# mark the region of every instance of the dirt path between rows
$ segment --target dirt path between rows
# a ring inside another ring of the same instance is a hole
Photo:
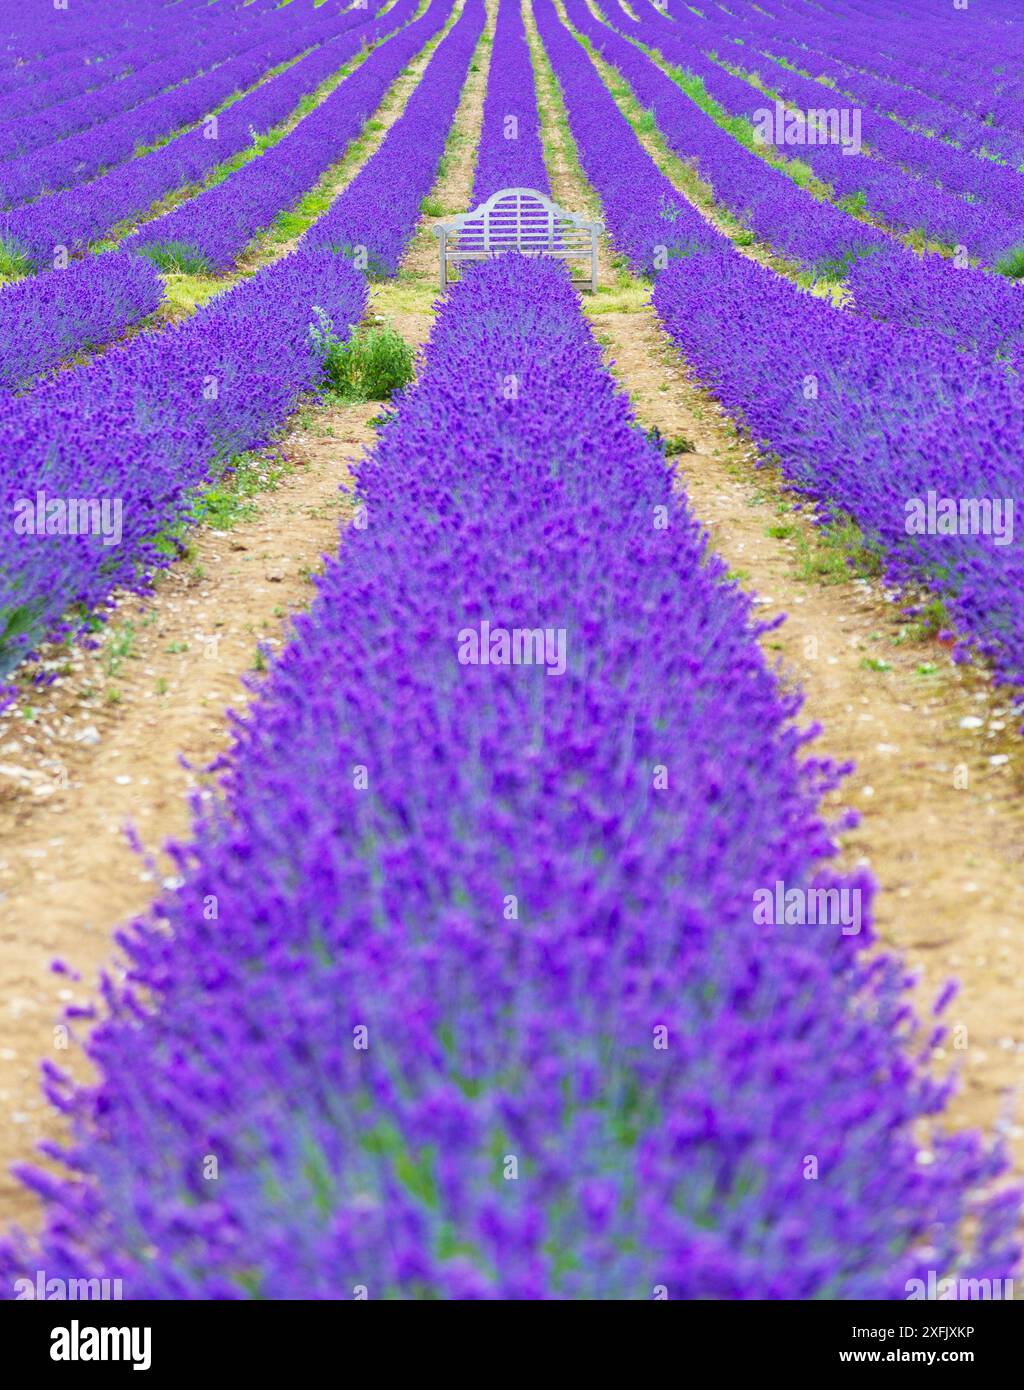
[[[336,551],[338,528],[351,511],[341,488],[374,436],[378,404],[323,407],[312,400],[295,414],[275,449],[262,456],[266,477],[248,504],[251,511],[223,532],[200,526],[192,535],[189,558],[165,571],[150,597],[123,596],[93,651],[81,647],[44,653],[44,669],[59,673],[51,686],[25,695],[0,721],[0,1225],[33,1226],[38,1214],[34,1199],[9,1174],[10,1163],[32,1159],[38,1141],[60,1137],[59,1121],[39,1093],[39,1063],[44,1057],[82,1077],[86,1066],[74,1039],[65,1051],[56,1027],[66,1005],[90,1002],[99,970],[112,966],[114,931],[152,901],[156,879],[172,872],[161,845],[188,836],[190,795],[211,795],[204,770],[230,744],[226,709],[243,710],[252,693],[243,686],[287,639],[288,616],[309,606],[323,555]],[[437,242],[429,230],[436,218],[423,217],[396,280],[373,288],[369,309],[418,348],[430,333],[437,272]],[[432,193],[448,209],[468,205],[482,110],[488,44],[478,54],[464,91],[444,167]],[[155,872],[133,851],[124,832],[130,824],[155,862]],[[372,149],[404,107],[404,100],[390,100]],[[82,980],[50,971],[53,959],[65,960]]]
[[[944,1061],[962,1069],[962,1087],[947,1112],[950,1126],[995,1129],[1008,1139],[1017,1173],[1024,1174],[1024,1109],[1017,1100],[1024,1078],[1024,752],[1008,702],[979,671],[953,665],[947,648],[900,616],[902,607],[877,579],[847,577],[774,472],[757,466],[757,457],[682,361],[649,304],[649,291],[619,269],[604,238],[598,263],[603,289],[582,301],[612,369],[631,397],[640,424],[693,447],[678,455],[679,476],[694,512],[708,528],[712,545],[767,616],[787,615],[785,623],[763,640],[784,679],[805,691],[804,721],[824,728],[813,752],[857,765],[828,807],[836,815],[850,805],[861,815],[859,827],[840,836],[840,865],[869,867],[879,886],[874,918],[882,942],[899,950],[920,980],[919,1007],[926,1010],[949,977],[960,979],[961,992],[944,1016],[952,1036]],[[541,70],[538,92],[553,194],[565,206],[601,217],[600,203],[581,173],[556,95]]]

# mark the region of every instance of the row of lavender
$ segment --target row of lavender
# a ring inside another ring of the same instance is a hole
[[[6,9],[0,23],[0,99],[4,116],[14,115],[10,105],[16,102],[22,115],[65,102],[110,83],[121,81],[138,70],[140,64],[166,57],[167,9],[164,0],[140,0],[129,9],[115,0],[92,0],[60,10],[55,6],[24,6]],[[254,15],[271,7],[274,0],[256,0],[249,14]],[[181,15],[199,8],[198,4],[182,3]]]
[[[643,52],[594,19],[583,0],[568,0],[566,8],[574,26],[628,79],[637,97],[651,110],[671,147],[682,159],[692,159],[719,199],[772,246],[814,269],[841,269],[857,309],[895,324],[938,331],[986,356],[1015,357],[1024,338],[1024,294],[1001,276],[987,274],[970,264],[966,248],[983,249],[992,262],[1021,236],[1020,227],[990,208],[981,208],[861,153],[848,159],[849,150],[834,144],[801,145],[797,152],[841,195],[867,194],[867,206],[893,228],[943,235],[962,253],[952,258],[917,253],[813,198],[741,146],[709,118]],[[659,27],[616,18],[623,31],[700,81],[706,94],[727,114],[751,119],[766,109],[764,93],[702,55],[708,40],[685,39],[662,19]],[[792,81],[802,82],[805,110],[824,102],[821,86],[787,76],[787,93],[793,97]],[[793,155],[780,134],[779,152]]]
[[[421,203],[430,192],[470,65],[486,23],[484,0],[467,0],[461,15],[428,66],[425,75],[410,98],[401,118],[390,128],[374,157],[367,163],[307,234],[308,243],[351,257],[373,277],[395,276],[405,247],[418,220]]]
[[[49,1209],[41,1250],[17,1239],[2,1250],[4,1272],[121,1278],[126,1297],[424,1297],[899,1297],[930,1269],[996,1278],[1012,1272],[1016,1199],[980,1197],[1001,1165],[974,1137],[929,1137],[934,1162],[919,1163],[917,1126],[930,1127],[948,1092],[908,1060],[905,971],[836,929],[756,925],[751,903],[763,885],[826,886],[869,898],[869,886],[816,876],[833,843],[815,808],[835,769],[802,762],[794,697],[782,695],[755,642],[750,609],[686,509],[663,454],[635,425],[558,265],[509,256],[473,269],[440,312],[422,372],[356,480],[368,524],[352,530],[238,736],[222,804],[197,814],[193,844],[177,854],[183,883],[121,937],[131,983],[106,988],[107,1015],[88,1045],[100,1082],[84,1092],[50,1070],[49,1094],[73,1122],[72,1182],[27,1172]],[[522,630],[541,637],[529,660],[512,662],[508,646]],[[943,1035],[915,1038],[922,1063]],[[973,1249],[957,1234],[977,1219]]]
[[[259,229],[269,224],[279,212],[286,210],[334,164],[363,127],[393,81],[450,20],[454,0],[432,0],[425,12],[377,47],[356,70],[282,140],[228,178],[170,212],[145,225],[126,245],[150,255],[181,257],[217,272],[226,269]],[[390,14],[381,22],[390,27],[398,17],[400,23],[416,6],[416,0],[404,0],[397,15]]]
[[[67,245],[58,246],[58,267],[19,282],[0,295],[0,386],[10,389],[28,385],[36,374],[67,362],[75,353],[111,341],[144,319],[160,302],[163,286],[151,262],[129,254],[145,235],[130,236],[121,250],[67,262]],[[378,71],[379,58],[368,60],[373,77],[347,85],[330,108],[334,121],[313,121],[308,135],[302,126],[283,140],[275,157],[244,178],[233,175],[215,203],[201,197],[198,212],[181,211],[202,224],[207,238],[218,237],[225,269],[260,227],[315,181],[325,159],[335,159],[356,132],[378,89],[401,66],[408,52],[392,53]],[[218,119],[218,142],[210,142],[200,130],[180,141],[184,159],[193,151],[212,166],[211,147],[224,155],[252,140],[254,119],[262,129],[293,110],[301,96],[310,92],[378,31],[336,34],[294,67],[257,89]],[[26,250],[26,228],[36,225],[36,250],[68,232],[50,219],[60,213],[43,200],[9,219],[18,227],[17,247]],[[86,187],[89,193],[106,183],[130,186],[134,199],[152,174],[165,182],[170,166],[159,151]],[[98,196],[84,201],[73,192],[56,197],[65,199],[65,214],[73,199],[89,225],[104,225],[119,190],[109,186]],[[155,241],[145,244],[168,258],[200,256],[197,247],[168,247],[166,232],[154,234]],[[401,24],[413,15],[418,0],[400,0],[385,23]],[[80,218],[70,244],[80,243],[83,227]],[[160,168],[141,169],[149,160],[160,161]],[[286,169],[287,187],[274,174]],[[158,219],[152,226],[163,229],[167,219]],[[423,41],[414,30],[414,43]]]
[[[322,374],[308,339],[313,304],[321,305],[340,326],[359,320],[365,299],[364,282],[346,262],[321,252],[288,257],[214,301],[182,325],[141,336],[82,367],[63,373],[27,395],[0,401],[0,674],[8,671],[44,637],[57,637],[74,626],[71,610],[100,606],[115,587],[140,583],[145,565],[164,562],[156,544],[158,534],[187,512],[193,493],[218,459],[260,445]]]
[[[879,246],[883,239],[879,232],[799,188],[785,173],[767,164],[719,126],[646,55],[595,18],[585,0],[568,0],[564,8],[575,30],[585,35],[598,53],[621,73],[642,105],[655,113],[657,124],[672,149],[682,160],[694,161],[697,172],[713,187],[717,198],[754,233],[780,251],[814,269],[837,268]]]
[[[150,94],[125,110],[116,109],[122,83],[113,83],[88,100],[104,106],[114,103],[114,114],[61,139],[44,113],[36,113],[28,126],[39,129],[47,143],[0,162],[0,206],[10,208],[52,191],[74,186],[129,158],[135,151],[202,117],[240,85],[248,85],[266,70],[269,54],[280,47],[282,32],[287,36],[288,17],[284,14],[248,17],[246,9],[225,8],[221,16],[213,19],[209,7],[198,7],[176,17],[176,7],[169,7],[167,24],[176,35],[175,55],[156,65],[156,72],[143,71],[142,78]],[[287,41],[288,56],[294,57],[314,39],[314,32],[330,31],[330,21],[307,20],[298,26],[298,42]]]
[[[366,228],[366,209],[376,209],[369,246],[385,258],[410,237],[418,217],[418,189],[429,189],[485,17],[480,0],[468,0],[463,13],[432,59],[415,98],[360,175],[358,197],[340,203],[305,235],[297,253],[243,282],[200,311],[186,324],[140,338],[0,406],[0,516],[5,521],[0,556],[0,673],[8,671],[42,639],[67,632],[72,608],[95,608],[119,585],[141,583],[147,566],[163,562],[155,541],[172,523],[186,516],[196,491],[217,461],[261,443],[290,410],[300,392],[318,383],[321,369],[311,355],[308,334],[315,306],[325,311],[341,338],[362,315],[366,284],[349,260],[329,249],[334,240],[353,246]],[[69,497],[118,510],[117,538],[97,530],[72,535],[56,504]],[[397,183],[414,191],[399,200],[390,196]]]
[[[3,1251],[4,1270],[121,1277],[127,1297],[447,1296],[898,1297],[930,1268],[999,1277],[1014,1267],[1015,1199],[978,1199],[1000,1164],[973,1139],[933,1139],[935,1163],[918,1164],[915,1128],[941,1108],[946,1093],[907,1063],[903,972],[893,960],[860,961],[854,941],[834,930],[754,926],[750,898],[762,883],[808,884],[833,845],[815,805],[836,771],[802,761],[794,698],[782,696],[757,649],[749,610],[683,505],[663,456],[636,427],[557,267],[510,258],[476,269],[443,309],[419,381],[357,480],[368,526],[353,530],[239,736],[222,806],[198,816],[195,844],[180,854],[184,883],[124,937],[132,983],[106,989],[110,1014],[91,1041],[100,1084],[77,1094],[51,1070],[50,1093],[76,1127],[71,1163],[85,1183],[28,1174],[50,1210],[41,1249],[15,1239]],[[515,167],[531,186],[545,184],[520,18],[504,5],[497,30],[475,195],[502,184],[506,107],[521,119]],[[519,624],[542,637],[536,665],[486,660]],[[979,1215],[977,1248],[964,1249],[956,1232]]]
[[[387,19],[369,27],[366,11],[358,11],[338,23],[337,32],[323,33],[323,42],[301,59],[217,113],[215,120],[204,119],[202,125],[139,157],[130,160],[87,183],[39,198],[32,204],[0,215],[0,239],[11,258],[27,262],[30,268],[50,263],[59,247],[74,255],[121,223],[141,217],[164,196],[201,181],[220,164],[248,148],[253,141],[292,114],[300,102],[353,58],[362,44],[372,45],[410,18],[416,7],[412,0],[399,0]],[[216,89],[208,94],[214,106],[265,75],[268,63],[274,66],[297,53],[290,30],[278,45],[247,60],[244,70],[232,66]],[[228,64],[210,74],[219,79]]]
[[[855,131],[850,114],[842,143],[835,137],[818,143],[807,138],[806,124],[789,130],[774,107],[774,99],[784,99],[788,110],[809,111],[838,109],[836,96],[820,85],[771,62],[748,47],[733,47],[718,30],[704,23],[674,24],[654,10],[655,21],[635,23],[625,16],[613,15],[615,27],[699,80],[704,90],[727,114],[755,122],[765,145],[775,145],[779,154],[806,162],[839,200],[845,198],[897,233],[920,232],[949,246],[968,246],[970,254],[994,265],[1015,246],[1021,235],[1020,219],[989,204],[980,205],[876,155],[874,147],[885,118],[876,113],[859,111]],[[724,64],[759,80],[766,91],[728,70]],[[771,113],[771,122],[764,122],[763,112]]]
[[[776,22],[768,20],[747,3],[734,18],[715,8],[715,19],[702,19],[687,10],[685,17],[676,9],[676,23],[700,35],[703,49],[716,48],[719,55],[743,65],[750,57],[768,59],[769,83],[785,93],[803,91],[784,67],[786,60],[814,77],[819,105],[823,78],[838,97],[862,103],[879,118],[871,120],[869,144],[873,154],[895,166],[905,168],[931,180],[950,193],[969,196],[1011,217],[1019,228],[1024,217],[1024,184],[1017,167],[1024,158],[1024,133],[1017,136],[1017,149],[1008,165],[961,148],[926,133],[927,117],[913,117],[913,93],[903,92],[903,121],[889,116],[900,89],[889,83],[880,97],[854,65],[833,64],[793,38],[779,47]],[[980,140],[991,142],[999,134],[982,121]],[[782,61],[771,61],[776,54]]]
[[[113,254],[90,259],[5,287],[0,294],[0,389],[10,391],[28,387],[41,371],[67,364],[78,354],[112,341],[153,314],[163,299],[164,285],[155,267],[139,258]]]
[[[543,192],[550,190],[540,137],[540,123],[531,58],[524,28],[521,8],[514,4],[500,5],[496,22],[491,70],[488,79],[471,201],[472,208],[479,205],[496,192],[506,188],[531,188]]]
[[[840,86],[850,83],[879,110],[977,154],[996,155],[1017,167],[1024,159],[1024,84],[1020,76],[1024,59],[1024,32],[1014,0],[991,0],[982,12],[968,16],[952,7],[939,9],[922,0],[906,5],[898,15],[885,0],[870,0],[824,19],[821,10],[799,2],[776,5],[771,16],[747,3],[735,8],[748,30],[770,38],[780,54],[804,66],[823,61],[826,73]],[[721,21],[729,22],[725,9],[716,10]]]
[[[167,57],[167,33],[160,33],[160,22],[167,19],[161,0],[144,0],[118,17],[116,3],[99,3],[59,13],[27,6],[18,13],[6,11],[0,21],[0,116],[6,118],[45,110],[59,104],[66,104],[109,83],[121,81],[137,73],[142,64]],[[4,133],[7,140],[19,138],[12,130]]]
[[[237,54],[280,33],[280,18],[262,18],[246,7],[221,4],[203,13],[198,5],[184,4],[150,12],[135,45],[120,51],[121,74],[107,73],[107,80],[88,93],[69,97],[50,91],[57,99],[22,107],[19,94],[0,102],[0,119],[5,129],[0,141],[0,169],[7,173],[18,169],[20,159],[34,150],[63,141],[89,129],[102,141],[108,137],[105,123],[133,112],[143,130],[159,109],[153,99],[175,88],[201,88],[215,66],[236,61]]]
[[[837,309],[742,256],[672,190],[613,103],[590,60],[559,19],[551,0],[536,0],[537,23],[566,100],[568,118],[585,172],[602,198],[611,234],[638,274],[661,269],[654,302],[687,359],[720,396],[728,411],[780,458],[790,480],[830,508],[846,511],[881,548],[894,579],[923,579],[944,596],[965,639],[994,662],[998,677],[1018,683],[1024,678],[1024,538],[1013,527],[1013,510],[1023,491],[1020,426],[1024,413],[1024,386],[1016,375],[958,350],[939,335],[911,333]],[[987,528],[939,525],[933,500],[969,498],[990,518]]]

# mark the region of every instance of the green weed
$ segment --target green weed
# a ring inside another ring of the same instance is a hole
[[[342,341],[336,336],[333,324],[322,309],[314,308],[316,322],[310,326],[310,339],[322,357],[329,389],[347,401],[390,400],[394,394],[412,381],[414,374],[414,352],[393,328],[386,326],[372,328],[360,325],[353,329],[347,341]]]

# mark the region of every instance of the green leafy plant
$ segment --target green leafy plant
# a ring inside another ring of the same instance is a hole
[[[390,400],[395,393],[412,381],[414,374],[414,354],[412,349],[391,326],[369,327],[361,325],[353,328],[347,341],[338,339],[330,319],[322,309],[314,308],[316,322],[310,326],[310,340],[322,359],[329,388],[347,401]]]
[[[1024,279],[1024,245],[1019,245],[1013,248],[997,261],[996,270],[1001,274],[1010,279]]]
[[[648,436],[655,445],[661,448],[666,457],[671,457],[686,453],[695,452],[695,446],[693,442],[684,436],[665,436],[658,427],[654,426],[647,432]]]
[[[19,278],[33,272],[36,268],[34,261],[28,253],[21,250],[17,245],[0,239],[0,277],[7,278]]]
[[[178,272],[193,275],[209,274],[212,270],[209,259],[194,247],[183,242],[168,242],[144,247],[140,251],[160,269],[169,272]]]

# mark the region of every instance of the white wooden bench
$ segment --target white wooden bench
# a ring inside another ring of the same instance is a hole
[[[560,207],[544,194],[534,189],[510,188],[498,191],[472,211],[436,225],[432,230],[440,242],[440,285],[443,292],[449,285],[449,268],[459,262],[486,259],[513,249],[525,254],[554,256],[566,260],[589,260],[589,275],[573,279],[575,284],[588,285],[591,292],[597,291],[597,239],[604,226],[599,222],[588,222]]]

